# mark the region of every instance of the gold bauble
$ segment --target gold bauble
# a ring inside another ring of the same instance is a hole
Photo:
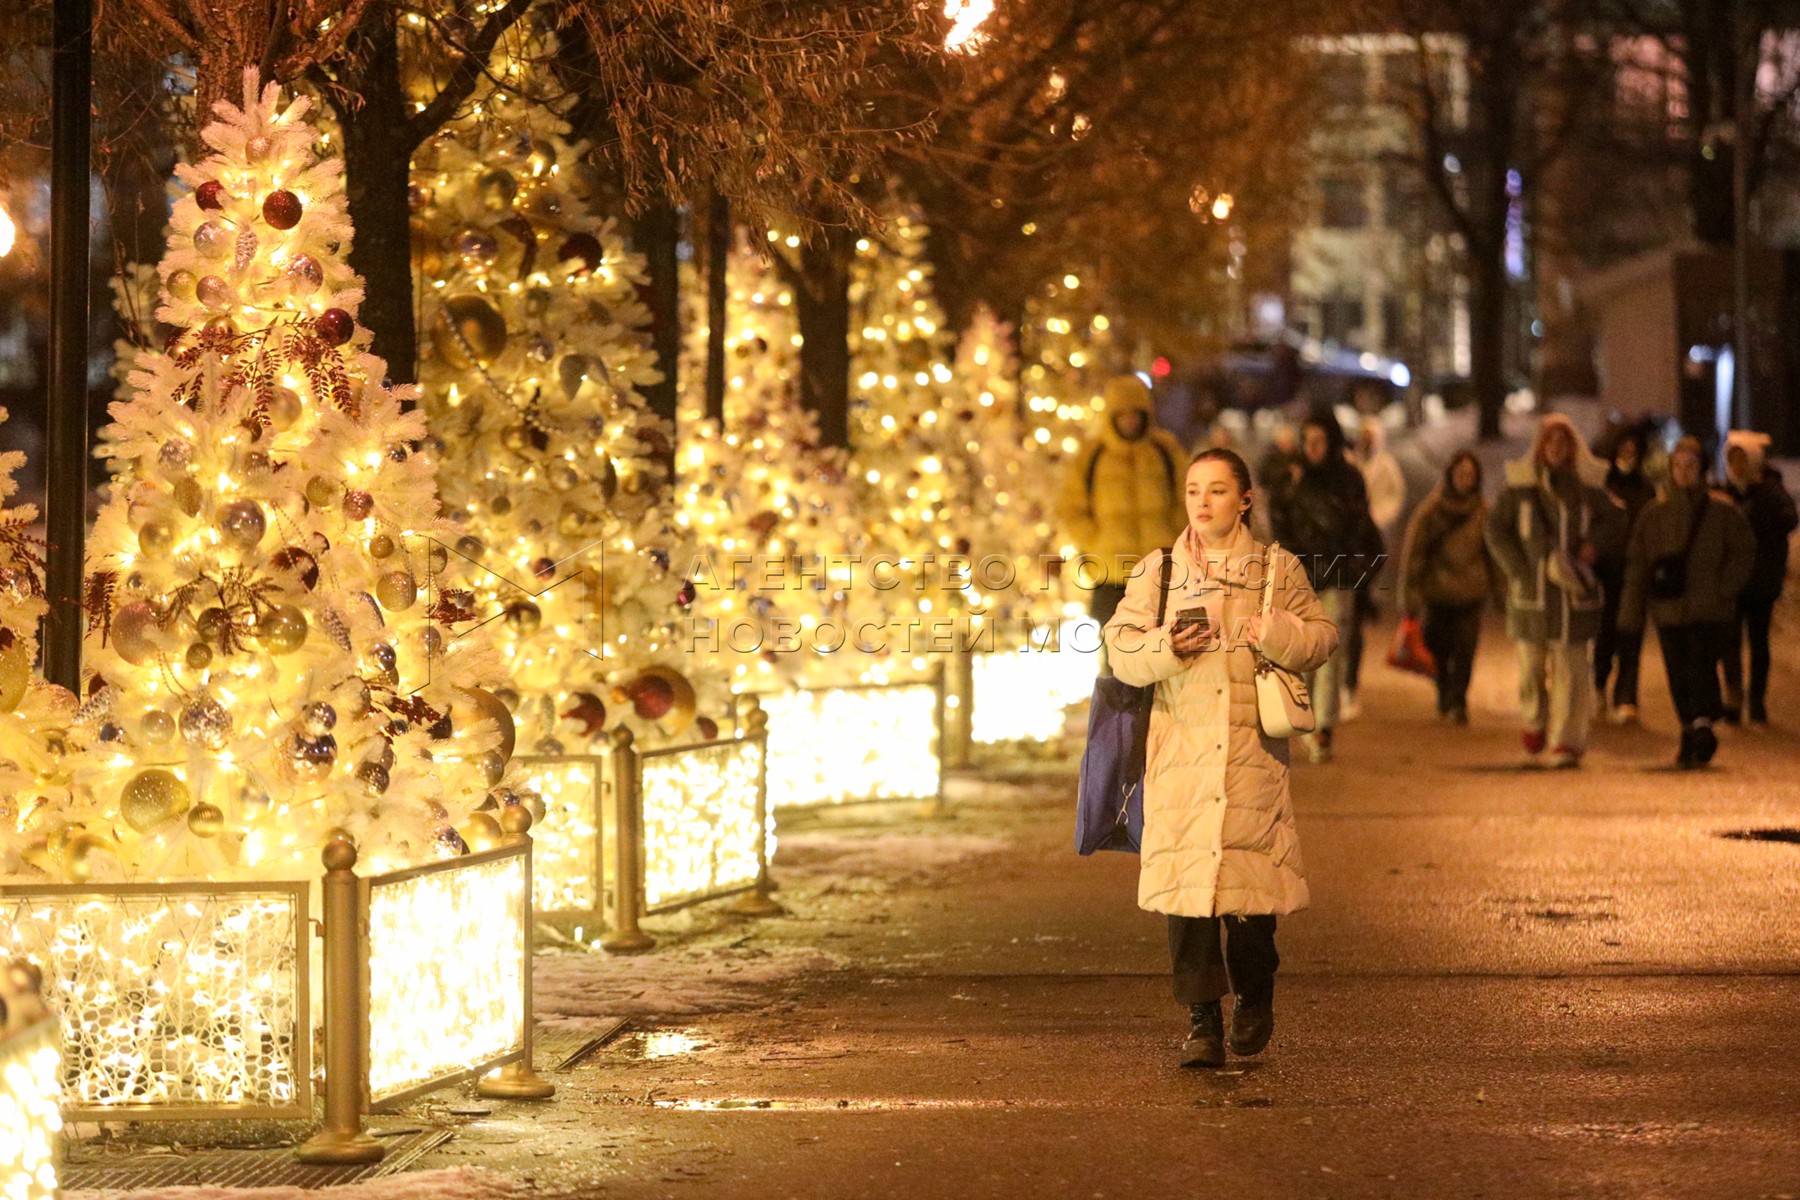
[[[477,813],[472,815],[458,831],[472,853],[479,853],[497,848],[501,843],[503,831],[495,818],[485,813]]]
[[[82,833],[68,839],[62,849],[62,859],[64,870],[70,880],[75,883],[86,883],[92,878],[96,855],[113,853],[113,846],[105,839],[94,834]]]
[[[224,815],[217,806],[202,802],[190,809],[187,815],[187,824],[189,829],[196,837],[211,838],[218,836],[224,829]]]
[[[499,731],[500,739],[497,749],[503,760],[510,760],[514,753],[516,745],[516,728],[512,712],[502,700],[492,692],[481,688],[464,688],[459,690],[466,703],[474,709],[474,720],[488,719],[494,721]]]
[[[482,774],[485,786],[490,788],[498,785],[504,776],[507,759],[496,751],[488,751],[474,757],[475,764]]]
[[[179,508],[190,517],[197,516],[204,502],[204,492],[197,480],[190,476],[183,476],[173,484],[173,496]]]
[[[383,573],[378,579],[376,586],[376,597],[382,607],[390,611],[399,611],[408,608],[416,601],[418,594],[417,583],[409,571],[398,570]]]
[[[279,386],[274,389],[268,410],[270,422],[274,429],[281,431],[288,429],[299,419],[303,411],[303,402],[297,390],[284,386]]]
[[[538,631],[542,624],[542,610],[533,602],[526,600],[518,600],[507,605],[504,614],[506,622],[520,635],[528,636]]]
[[[153,516],[145,521],[138,529],[137,538],[140,552],[148,559],[159,561],[170,552],[174,544],[176,535],[173,522],[164,516]]]
[[[176,719],[168,712],[159,708],[151,708],[146,711],[139,720],[139,732],[146,742],[154,745],[168,742],[174,735],[177,729]]]
[[[470,370],[477,366],[486,367],[505,350],[508,332],[505,318],[487,297],[473,293],[462,293],[447,299],[432,324],[432,341],[439,355],[453,370]]]
[[[191,798],[187,784],[172,772],[162,768],[151,768],[140,772],[125,785],[121,795],[120,811],[125,822],[138,832],[147,832],[190,807]]]
[[[279,656],[294,652],[305,642],[308,631],[306,619],[302,611],[294,605],[281,605],[262,616],[256,623],[255,632],[259,642],[268,653]]]
[[[384,559],[392,555],[396,549],[395,541],[386,533],[379,533],[369,539],[367,547],[369,555],[376,559]]]
[[[323,476],[314,475],[306,484],[304,490],[305,497],[312,506],[319,509],[330,509],[342,494],[342,487],[334,481]]]
[[[0,713],[9,713],[15,710],[23,699],[30,685],[32,674],[32,662],[26,641],[16,636],[0,653]]]

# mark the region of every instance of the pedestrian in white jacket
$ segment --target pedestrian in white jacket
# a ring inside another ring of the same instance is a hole
[[[1180,1058],[1184,1066],[1221,1066],[1225,1060],[1222,997],[1234,993],[1230,1046],[1240,1056],[1261,1052],[1272,1032],[1275,918],[1306,907],[1308,894],[1289,795],[1289,743],[1263,734],[1257,717],[1257,654],[1292,672],[1315,671],[1329,658],[1339,637],[1296,557],[1258,542],[1246,525],[1254,496],[1248,468],[1235,452],[1213,448],[1196,456],[1185,473],[1186,529],[1171,549],[1152,551],[1130,576],[1125,597],[1103,632],[1115,674],[1128,684],[1156,687],[1147,744],[1139,904],[1168,916],[1175,998],[1189,1007],[1192,1026]],[[1166,623],[1155,628],[1161,564],[1173,554]],[[1260,606],[1266,586],[1275,588],[1266,620]]]

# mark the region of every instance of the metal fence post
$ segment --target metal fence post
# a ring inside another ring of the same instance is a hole
[[[522,1058],[500,1068],[498,1072],[478,1084],[477,1091],[482,1097],[516,1099],[547,1099],[555,1094],[555,1086],[535,1074],[533,1059],[534,1027],[532,961],[533,916],[531,839],[529,835],[531,815],[523,805],[509,805],[501,809],[499,820],[505,834],[503,845],[525,847],[526,879],[522,927],[524,960],[522,972],[523,1004]]]
[[[786,909],[771,897],[775,887],[769,868],[768,829],[769,804],[767,781],[767,737],[768,715],[761,708],[759,699],[753,694],[746,694],[740,699],[739,716],[745,739],[758,742],[760,749],[757,788],[757,841],[758,873],[753,889],[739,897],[729,906],[731,911],[740,915],[755,917],[769,917],[786,915]]]
[[[631,730],[619,725],[611,734],[612,748],[608,756],[607,793],[612,807],[614,838],[613,852],[614,876],[607,932],[601,937],[601,947],[611,953],[636,953],[652,949],[656,942],[639,927],[644,887],[644,862],[640,758],[634,748]]]
[[[363,940],[359,883],[353,871],[358,856],[352,841],[340,835],[328,842],[321,855],[326,872],[321,886],[324,948],[325,1084],[323,1128],[294,1151],[299,1162],[316,1165],[370,1164],[384,1158],[387,1148],[363,1130],[362,1123],[367,1107],[364,995],[360,980],[359,943]]]
[[[943,740],[942,759],[946,768],[965,769],[972,764],[973,686],[973,650],[967,617],[964,613],[953,627],[952,649],[944,661],[946,693],[944,719],[941,727]]]

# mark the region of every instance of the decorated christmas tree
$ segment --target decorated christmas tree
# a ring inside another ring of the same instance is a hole
[[[496,673],[493,652],[453,627],[473,616],[473,596],[453,582],[423,415],[406,407],[408,389],[390,388],[355,316],[362,285],[345,261],[351,239],[340,162],[323,151],[304,98],[284,106],[274,85],[258,91],[254,71],[246,73],[243,108],[221,102],[201,136],[208,156],[177,174],[191,190],[174,206],[157,318],[178,331],[164,349],[141,355],[102,439],[117,476],[89,541],[87,670],[92,674],[82,717],[99,728],[92,744],[72,760],[75,788],[69,804],[43,812],[35,826],[68,876],[296,877],[316,873],[318,849],[335,829],[352,836],[369,870],[467,852],[498,841],[497,806],[512,740],[511,717],[484,684]]]
[[[23,453],[0,453],[0,876],[25,870],[27,850],[38,864],[48,862],[48,846],[43,840],[26,834],[41,824],[40,813],[67,807],[67,787],[61,771],[64,738],[76,705],[73,695],[33,676],[38,624],[47,608],[44,596],[42,544],[32,533],[38,517],[34,505],[8,506],[17,489],[13,475],[24,463]],[[0,424],[7,419],[6,411],[0,408]]]
[[[1095,290],[1085,286],[1079,274],[1072,271],[1045,283],[1028,304],[1020,337],[1024,368],[1021,374],[1025,415],[1031,437],[1057,459],[1073,452],[1090,432],[1089,425],[1097,411],[1106,382],[1127,368],[1127,357],[1115,341],[1111,321],[1101,307]]]
[[[698,278],[685,290],[688,300],[682,379],[685,438],[677,466],[682,521],[710,568],[703,590],[714,590],[713,607],[725,628],[718,642],[732,664],[733,687],[759,689],[774,685],[834,681],[851,667],[848,656],[820,653],[819,623],[844,619],[849,595],[843,575],[860,546],[843,451],[820,447],[816,419],[799,403],[799,328],[791,291],[777,279],[771,265],[740,237],[728,258],[723,421],[704,419],[705,357],[710,332]]]
[[[516,710],[521,743],[540,753],[588,749],[621,721],[648,744],[716,736],[726,699],[722,673],[691,651],[697,588],[683,576],[692,558],[677,526],[668,470],[673,431],[647,408],[637,389],[659,378],[646,337],[642,258],[627,252],[615,224],[589,215],[582,146],[567,141],[567,125],[552,107],[529,101],[528,75],[548,50],[548,33],[495,56],[491,82],[467,118],[448,126],[416,154],[413,186],[415,251],[421,283],[422,389],[433,432],[458,470],[444,480],[445,515],[458,526],[454,550],[474,564],[468,572],[481,618],[504,615],[491,626],[508,678],[499,695]]]

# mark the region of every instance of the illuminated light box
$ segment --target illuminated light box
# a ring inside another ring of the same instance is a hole
[[[514,761],[522,771],[522,788],[538,792],[545,803],[545,817],[532,826],[534,908],[537,913],[594,912],[601,906],[603,870],[600,804],[603,756],[518,756]]]
[[[774,839],[762,788],[764,750],[760,740],[743,738],[640,753],[640,789],[644,846],[644,903],[646,912],[747,890],[757,882],[766,838],[767,854],[773,855]]]
[[[887,799],[934,799],[942,794],[943,690],[941,679],[932,682],[857,685],[839,688],[807,689],[761,696],[762,707],[768,716],[768,794],[774,809]]]
[[[1090,618],[1082,617],[1063,620],[1052,642],[1045,633],[1035,636],[1031,646],[1005,651],[972,654],[970,735],[975,743],[986,745],[1021,742],[1048,743],[1063,735],[1067,707],[1089,698],[1098,668],[1098,625]]]
[[[430,1090],[479,1075],[524,1052],[525,976],[530,957],[529,927],[530,858],[526,846],[515,846],[362,880],[367,926],[368,1085],[372,1104],[390,1106]]]
[[[0,978],[0,1001],[5,1003],[11,1019],[0,1019],[0,1200],[55,1200],[58,1194],[59,1141],[62,1122],[59,1106],[61,1071],[57,1024],[54,1017],[37,1012],[34,993],[10,991],[6,980]],[[0,972],[7,968],[0,959]]]
[[[43,970],[45,1001],[62,1019],[64,1112],[70,1118],[167,1117],[310,1117],[311,1111],[307,884],[162,884],[0,886],[0,956],[29,960]]]

